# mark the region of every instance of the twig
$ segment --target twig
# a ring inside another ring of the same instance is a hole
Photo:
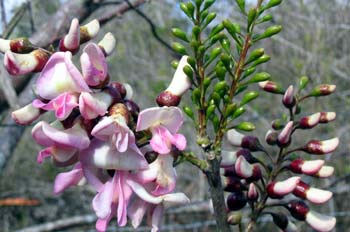
[[[0,0],[1,16],[2,25],[2,29],[3,31],[6,30],[7,26],[6,14],[6,10],[4,4],[4,0]]]

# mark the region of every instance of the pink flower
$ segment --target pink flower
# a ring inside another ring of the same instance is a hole
[[[103,52],[99,46],[93,43],[89,43],[84,49],[80,59],[82,69],[83,77],[89,86],[97,86],[104,82],[106,82],[105,81],[107,77],[107,64],[105,56]]]
[[[112,96],[108,93],[104,91],[100,92],[92,93],[85,92],[81,93],[79,97],[79,109],[81,113],[82,116],[86,119],[93,119],[99,116],[103,116],[106,114],[108,107],[112,104],[113,100]]]
[[[40,116],[43,112],[43,111],[35,107],[31,104],[31,103],[17,110],[12,112],[11,116],[16,123],[20,125],[26,125],[30,124],[40,117]]]
[[[86,131],[82,128],[79,122],[75,124],[72,128],[67,129],[63,129],[57,122],[50,125],[43,121],[41,121],[35,125],[32,130],[32,135],[35,141],[40,145],[48,147],[39,152],[37,159],[37,163],[42,163],[43,159],[47,157],[52,156],[57,163],[64,165],[69,164],[76,160],[78,151],[86,148],[90,145],[90,140],[88,136]]]
[[[183,121],[183,117],[182,113],[180,109],[176,107],[154,107],[142,111],[139,115],[137,124],[136,131],[140,131],[150,129],[153,136],[150,142],[152,149],[160,154],[168,154],[171,150],[173,144],[180,150],[184,150],[186,146],[186,141],[185,137],[181,134],[176,133],[182,125]]]

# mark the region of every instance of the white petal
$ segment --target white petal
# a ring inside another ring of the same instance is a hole
[[[329,216],[317,213],[317,212],[311,210],[307,213],[306,218],[306,222],[314,229],[321,232],[326,232],[331,231],[334,227],[336,223],[336,218],[334,217]]]

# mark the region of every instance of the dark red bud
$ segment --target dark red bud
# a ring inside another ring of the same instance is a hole
[[[247,201],[245,194],[242,192],[233,192],[235,193],[231,193],[227,198],[227,205],[228,209],[232,211],[236,211],[241,209],[246,205]]]
[[[126,90],[123,84],[122,84],[118,82],[112,82],[108,85],[111,86],[113,88],[115,88],[120,94],[123,99],[125,98],[126,94]]]
[[[245,186],[243,185],[238,177],[233,176],[229,176],[227,177],[223,177],[225,178],[223,182],[224,182],[224,191],[229,192],[239,192],[243,190],[244,190]]]
[[[122,98],[120,92],[119,93],[118,89],[112,87],[112,86],[108,86],[102,91],[105,91],[111,96],[113,100],[112,99],[112,104],[120,103],[122,100]]]
[[[241,143],[241,147],[244,148],[249,149],[251,151],[263,151],[263,148],[260,143],[257,137],[253,136],[244,136]]]
[[[299,181],[299,182],[293,192],[294,195],[300,198],[305,199],[306,199],[306,194],[307,190],[311,187],[309,185],[302,181]]]
[[[50,56],[47,52],[41,49],[38,49],[32,52],[33,54],[36,58],[38,62],[37,66],[36,67],[33,71],[35,72],[39,72],[42,71],[42,70],[46,64]]]
[[[272,217],[273,217],[273,221],[280,229],[285,230],[287,228],[288,224],[288,220],[287,216],[281,213],[271,213]]]
[[[163,91],[156,99],[156,101],[159,106],[178,106],[181,100],[181,96],[177,96],[168,91]]]
[[[302,163],[303,165],[304,161],[303,159],[297,159],[293,161],[292,161],[289,166],[289,168],[292,172],[296,173],[301,174],[303,173],[301,167],[302,169]]]
[[[33,46],[27,38],[15,38],[17,39],[12,39],[10,42],[10,49],[12,52],[19,53],[28,53],[34,50],[34,48]]]
[[[288,209],[293,217],[297,219],[298,220],[304,221],[306,218],[306,216],[309,211],[309,207],[303,201],[297,200],[292,200],[288,205]]]
[[[226,167],[225,166],[223,175],[226,176],[236,176],[235,167],[233,164],[231,167]]]
[[[239,156],[243,156],[246,159],[248,163],[253,164],[258,162],[258,161],[251,153],[248,149],[242,149],[238,151],[237,152],[236,154],[238,159]]]
[[[271,182],[267,185],[266,189],[269,197],[273,199],[281,199],[285,196],[283,195],[277,194],[274,189],[275,182]]]
[[[73,55],[77,53],[79,51],[80,47],[78,45],[78,47],[74,49],[70,49],[65,47],[64,42],[65,36],[60,40],[59,45],[59,50],[63,52],[70,51]]]

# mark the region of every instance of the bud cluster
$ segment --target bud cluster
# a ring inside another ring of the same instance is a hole
[[[39,164],[49,157],[57,167],[71,166],[73,170],[57,174],[54,185],[54,193],[59,194],[69,187],[86,183],[92,186],[96,191],[92,206],[98,218],[96,225],[97,231],[106,231],[110,220],[117,218],[118,226],[125,226],[129,217],[133,226],[137,228],[146,214],[152,217],[152,231],[158,231],[165,206],[170,203],[186,203],[190,200],[182,193],[174,193],[176,182],[176,174],[173,164],[178,152],[186,149],[186,138],[181,134],[177,133],[183,122],[182,111],[173,104],[168,104],[166,98],[159,97],[160,107],[153,107],[141,111],[138,105],[132,99],[132,88],[127,84],[110,81],[112,76],[108,72],[107,58],[113,51],[116,45],[115,37],[108,32],[98,44],[91,42],[85,45],[80,56],[80,69],[72,62],[72,56],[77,54],[83,44],[91,40],[99,32],[99,22],[95,20],[83,26],[79,26],[78,20],[73,18],[68,34],[61,39],[57,51],[50,51],[34,46],[26,39],[0,40],[0,50],[5,53],[5,67],[10,74],[19,75],[35,72],[40,72],[35,85],[36,99],[31,103],[13,112],[12,116],[15,122],[21,125],[27,125],[32,123],[45,113],[53,112],[56,120],[50,123],[43,121],[36,123],[32,130],[32,135],[35,141],[45,148],[36,156]],[[180,68],[175,74],[173,82],[165,92],[172,100],[172,96],[180,97],[189,86]],[[185,86],[179,86],[177,81],[183,81]],[[181,62],[186,62],[186,56]]]

